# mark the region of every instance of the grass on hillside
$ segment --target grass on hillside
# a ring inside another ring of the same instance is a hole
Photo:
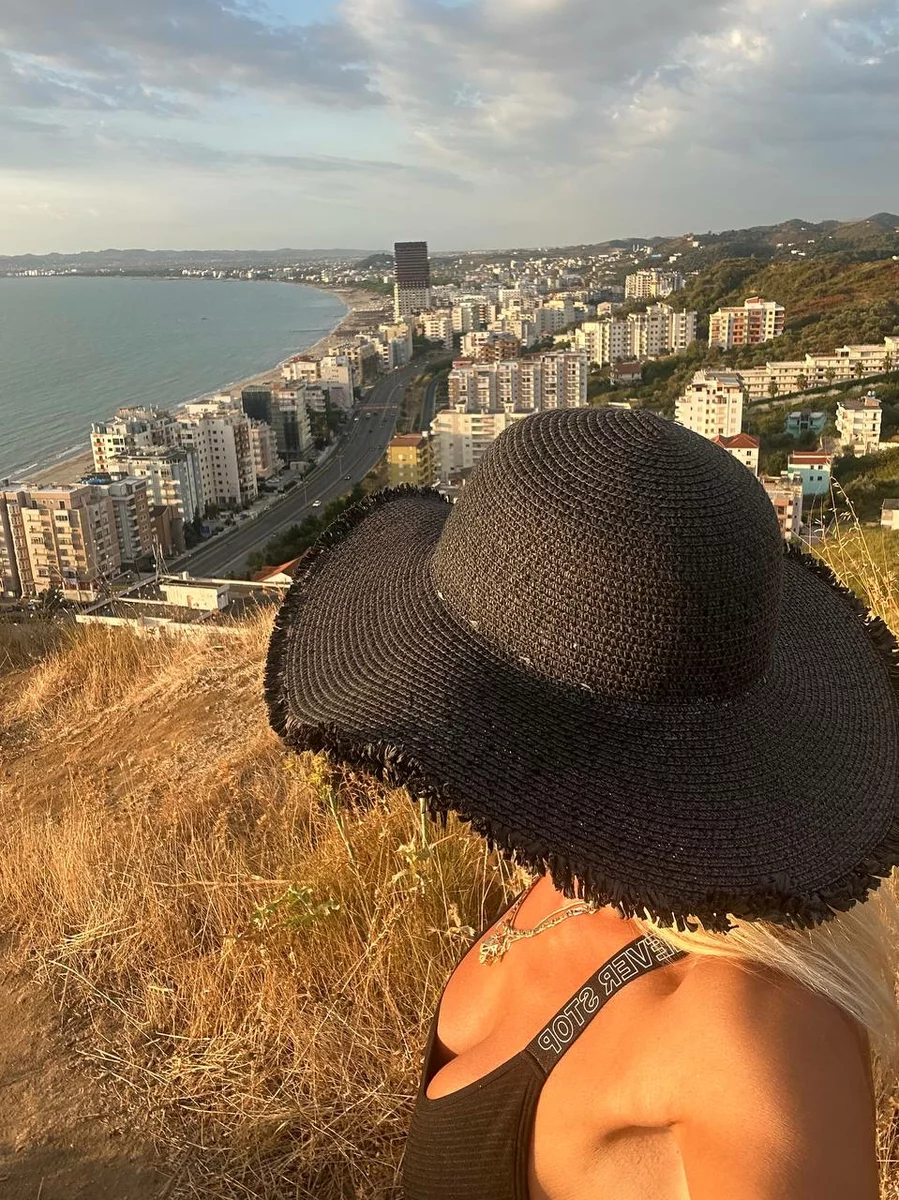
[[[457,823],[435,827],[401,791],[386,791],[362,776],[335,770],[321,757],[288,755],[268,728],[261,698],[261,672],[271,617],[263,616],[200,641],[140,638],[127,631],[78,627],[37,640],[38,664],[28,664],[20,632],[0,624],[0,829],[0,931],[13,935],[14,957],[27,962],[53,987],[61,1005],[82,1012],[82,1051],[151,1116],[180,1179],[171,1197],[344,1200],[396,1197],[397,1176],[427,1022],[444,978],[475,932],[496,914],[521,879]],[[821,553],[863,590],[878,612],[899,629],[894,549],[845,532]],[[898,1138],[887,1105],[881,1122],[881,1154],[889,1162],[883,1197],[899,1198]]]

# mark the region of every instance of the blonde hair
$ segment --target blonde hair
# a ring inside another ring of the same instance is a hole
[[[854,1019],[867,1032],[879,1077],[888,1076],[899,1062],[899,1007],[895,990],[899,963],[899,904],[897,900],[897,882],[894,876],[849,910],[812,929],[793,929],[763,921],[744,921],[733,918],[734,927],[726,933],[705,931],[701,926],[688,932],[661,926],[649,917],[635,919],[637,924],[678,949],[694,954],[721,957],[774,969],[827,998]]]

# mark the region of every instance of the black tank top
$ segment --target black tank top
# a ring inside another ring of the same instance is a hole
[[[434,1012],[426,1047],[423,1070],[407,1141],[403,1169],[403,1200],[528,1200],[528,1159],[531,1131],[540,1091],[553,1067],[604,1006],[629,981],[685,956],[649,933],[633,940],[602,965],[519,1053],[474,1082],[436,1099],[427,1098],[440,1003]]]

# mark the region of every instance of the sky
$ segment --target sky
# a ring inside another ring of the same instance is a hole
[[[394,240],[426,238],[433,250],[537,246],[741,227],[787,219],[853,218],[899,207],[899,4],[891,0],[240,0],[0,0],[0,254],[126,247],[187,249],[301,247],[389,248]]]

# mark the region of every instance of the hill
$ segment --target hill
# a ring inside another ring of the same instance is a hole
[[[167,1166],[174,1179],[168,1200],[204,1197],[237,1200],[396,1198],[397,1173],[429,1016],[443,980],[477,929],[494,917],[522,880],[458,824],[434,827],[404,793],[332,767],[323,757],[288,755],[268,728],[262,698],[262,669],[271,618],[267,616],[192,640],[138,638],[126,630],[0,625],[0,817],[5,839],[0,864],[1,966],[31,971],[78,1022],[75,1047],[128,1107],[151,1122],[160,1160],[141,1166],[147,1173]],[[852,533],[825,547],[825,554],[892,625],[899,628],[899,592],[887,539]],[[899,1135],[885,1099],[879,1146],[887,1171],[883,1199],[899,1190]],[[2,1164],[11,1195],[34,1195],[34,1173],[24,1154]],[[91,1163],[71,1160],[72,1178],[53,1195],[94,1197]],[[50,1137],[60,1100],[31,1096]],[[0,1087],[0,1123],[14,1094]],[[103,1158],[97,1132],[90,1152]]]
[[[782,303],[786,309],[785,335],[743,357],[787,359],[801,357],[807,352],[826,352],[843,343],[875,343],[899,329],[899,262],[891,259],[860,263],[841,253],[818,259],[761,264],[752,258],[726,259],[700,274],[676,295],[677,304],[707,314],[722,305],[742,304],[746,297],[756,295]]]

